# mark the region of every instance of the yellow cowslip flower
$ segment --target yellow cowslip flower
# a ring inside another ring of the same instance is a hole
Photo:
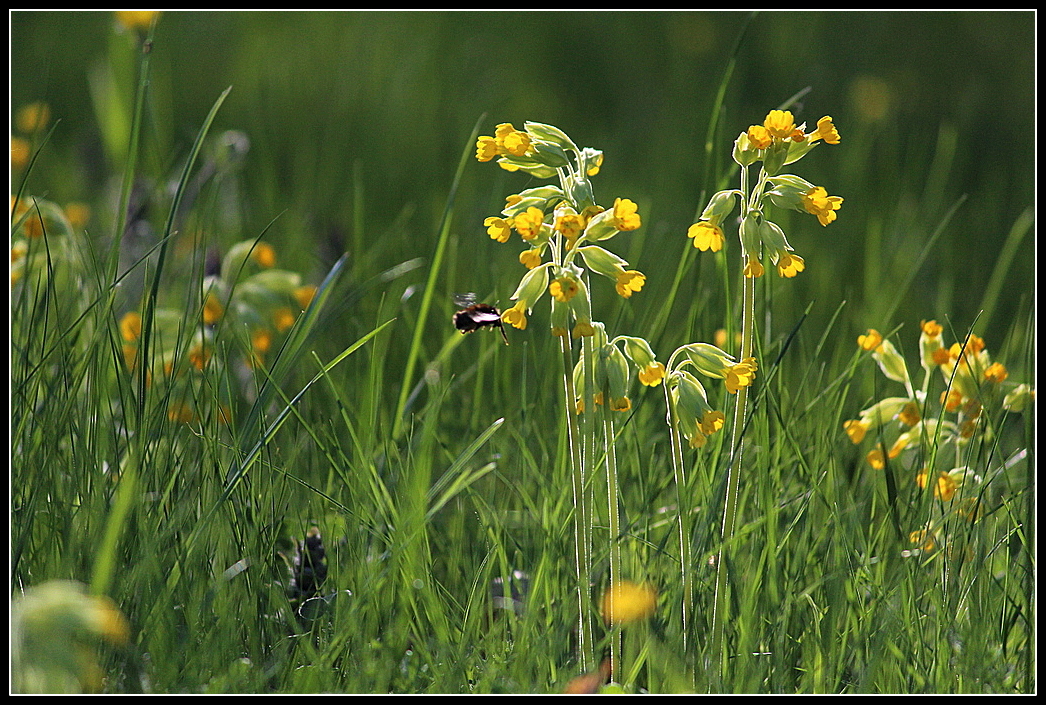
[[[722,411],[714,410],[707,410],[699,423],[700,430],[704,435],[709,436],[721,429],[725,422],[725,417]]]
[[[513,225],[517,231],[524,240],[533,240],[539,235],[543,224],[544,213],[541,209],[531,206],[523,213],[516,216],[513,221]]]
[[[805,263],[803,259],[797,255],[786,252],[781,255],[777,264],[777,268],[780,276],[788,278],[792,278],[805,269]]]
[[[638,205],[629,199],[616,198],[613,209],[613,223],[615,228],[620,231],[631,231],[641,227],[641,219],[638,213]]]
[[[259,353],[265,353],[270,349],[272,341],[272,332],[264,328],[259,328],[254,331],[251,336],[251,343],[253,350]]]
[[[29,142],[22,138],[13,136],[11,138],[11,167],[15,170],[21,170],[28,164],[32,151]]]
[[[116,11],[116,17],[119,23],[125,28],[130,30],[143,31],[148,30],[155,18],[161,14],[160,11],[149,11],[145,10],[133,11],[128,11]]]
[[[959,484],[956,480],[950,473],[941,471],[934,484],[934,497],[942,501],[950,501],[954,496]],[[916,482],[920,489],[926,489],[928,482],[928,472],[925,469],[916,476]]]
[[[747,135],[748,141],[750,146],[758,150],[765,150],[772,144],[773,137],[767,128],[762,125],[753,125],[748,128]]]
[[[51,111],[49,105],[44,102],[34,102],[22,106],[18,109],[15,115],[15,124],[19,132],[30,135],[43,130],[50,123],[51,117]]]
[[[867,351],[871,351],[877,349],[881,344],[883,339],[880,333],[874,329],[869,329],[867,333],[858,337],[858,343],[861,348]]]
[[[702,449],[707,443],[708,437],[698,428],[692,430],[691,434],[688,437],[688,444],[691,449]]]
[[[958,411],[963,402],[963,395],[961,391],[955,388],[953,388],[941,393],[941,403],[944,407],[946,411],[952,413]]]
[[[944,349],[941,340],[942,326],[937,324],[935,320],[928,321],[924,320],[920,324],[920,354],[921,362],[924,368],[930,369],[941,364],[940,351]]]
[[[595,335],[595,329],[590,321],[578,321],[575,325],[572,331],[572,337],[576,339],[582,337],[589,337]]]
[[[852,442],[856,445],[861,443],[870,427],[870,423],[865,419],[856,419],[844,421],[844,430],[847,434]]]
[[[530,149],[531,143],[531,139],[529,134],[525,132],[516,130],[511,123],[502,123],[497,126],[495,132],[495,137],[498,154],[515,156],[520,157],[525,156]]]
[[[660,384],[665,377],[666,373],[666,369],[662,362],[652,361],[638,372],[638,379],[643,385],[652,387]]]
[[[497,143],[493,137],[489,136],[480,136],[477,140],[477,150],[476,157],[479,162],[487,162],[493,159],[498,154]]]
[[[519,258],[520,263],[524,265],[527,269],[533,269],[541,265],[541,252],[540,248],[532,248],[524,251],[520,253]]]
[[[512,308],[507,309],[503,312],[501,317],[503,322],[508,324],[520,330],[525,330],[527,326],[526,309],[527,307],[526,302],[521,300],[516,303]]]
[[[580,214],[568,212],[558,216],[555,219],[554,229],[562,234],[570,242],[574,242],[584,229],[585,225],[585,219]]]
[[[142,331],[142,322],[141,317],[137,312],[131,311],[122,316],[119,326],[122,338],[127,342],[133,342],[140,338]]]
[[[627,411],[631,409],[631,403],[628,397],[611,398],[610,407],[612,411]]]
[[[82,229],[88,224],[91,213],[91,209],[87,204],[79,202],[71,202],[66,204],[63,210],[67,218],[74,229]]]
[[[815,187],[802,196],[802,203],[807,212],[816,216],[821,224],[825,226],[834,221],[837,216],[835,211],[839,210],[844,199],[838,196],[828,196],[826,189],[822,187]]]
[[[192,423],[196,418],[193,409],[188,405],[181,402],[175,402],[168,406],[167,414],[168,420],[177,423]]]
[[[224,309],[218,297],[210,290],[205,298],[202,314],[204,325],[213,325],[219,321],[224,313]]]
[[[768,132],[776,139],[785,139],[789,137],[795,129],[794,119],[791,111],[771,110],[765,119],[763,125]]]
[[[921,420],[921,416],[918,404],[913,401],[908,401],[898,415],[900,421],[910,427],[915,425]]]
[[[645,283],[646,277],[641,273],[635,270],[627,270],[618,272],[615,287],[617,293],[624,298],[629,298],[633,292],[639,292]]]
[[[880,448],[876,448],[867,453],[866,460],[871,467],[877,470],[882,470],[885,466],[885,460],[883,452]]]
[[[276,262],[276,257],[274,248],[268,243],[258,242],[251,252],[251,258],[260,266],[264,268],[272,268]]]
[[[576,295],[579,289],[577,281],[569,277],[560,277],[553,280],[549,286],[549,294],[556,300],[562,303],[567,303]]]
[[[604,593],[601,604],[601,613],[605,622],[612,625],[617,626],[635,622],[648,617],[654,613],[657,601],[657,591],[647,583],[639,584],[629,581],[620,581],[608,588]]]
[[[1003,408],[1008,411],[1014,413],[1021,413],[1034,399],[1035,392],[1028,384],[1022,383],[1006,394],[1003,403]]]
[[[272,312],[272,320],[277,332],[282,333],[291,327],[296,322],[296,317],[289,307],[279,307]]]
[[[586,172],[587,176],[594,176],[598,174],[603,162],[604,156],[601,152],[596,155],[588,165]]]
[[[726,368],[723,373],[727,389],[730,393],[736,393],[740,388],[749,386],[753,383],[756,375],[757,368],[757,364],[754,358],[750,357],[743,360],[739,363]]]
[[[744,268],[743,273],[745,277],[752,278],[757,278],[764,275],[764,267],[755,256],[749,255],[746,266]]]
[[[212,353],[209,347],[201,343],[193,347],[189,352],[189,361],[197,370],[203,370],[207,365],[211,357]]]
[[[510,238],[513,224],[513,218],[501,218],[496,216],[485,218],[483,225],[487,228],[487,232],[491,238],[505,244]]]
[[[1008,376],[1008,372],[1005,367],[1000,362],[994,362],[983,372],[985,380],[995,383],[999,383],[1005,380]]]
[[[710,250],[713,252],[717,252],[721,250],[725,241],[725,237],[721,228],[714,224],[708,221],[701,221],[690,226],[686,235],[693,240],[693,246],[702,251]]]
[[[303,310],[307,309],[311,302],[317,292],[317,288],[315,286],[307,285],[295,289],[293,296],[295,300]]]
[[[935,550],[937,543],[935,534],[928,530],[923,529],[909,533],[909,542],[916,545],[921,550],[928,552]]]
[[[823,139],[826,144],[839,144],[841,140],[840,136],[830,116],[825,116],[817,121],[817,129],[811,133],[804,136],[812,143]]]

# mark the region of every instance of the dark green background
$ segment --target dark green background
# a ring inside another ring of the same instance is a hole
[[[171,174],[221,90],[233,86],[214,128],[244,130],[253,145],[246,164],[245,232],[223,235],[229,240],[254,236],[279,213],[272,241],[315,235],[316,252],[295,250],[291,264],[320,271],[340,249],[373,271],[432,252],[436,224],[472,126],[485,113],[484,134],[498,122],[534,120],[558,125],[579,143],[605,150],[606,164],[595,184],[600,203],[627,196],[640,204],[645,222],[642,238],[616,249],[651,277],[645,294],[657,295],[669,281],[704,190],[722,187],[704,174],[723,175],[733,137],[799,90],[811,88],[794,112],[810,124],[830,113],[844,138],[841,146],[823,149],[796,165],[796,172],[846,199],[838,221],[824,229],[808,218],[790,220],[789,240],[809,266],[795,284],[797,302],[816,301],[814,315],[829,315],[843,298],[850,302],[853,327],[915,325],[923,318],[951,318],[960,328],[972,324],[1001,245],[1019,213],[1034,203],[1034,12],[767,12],[754,16],[732,12],[395,12],[287,13],[168,12],[158,24],[152,62],[154,98],[146,147],[153,167]],[[89,67],[104,61],[114,31],[111,13],[12,13],[12,106],[45,99],[62,120],[30,190],[60,200],[96,200],[104,181],[87,79]],[[466,167],[454,225],[456,242],[511,268],[517,249],[493,249],[479,224],[499,209],[501,198],[529,184],[474,161]],[[1033,237],[1028,236],[1012,268],[995,321],[981,321],[980,331],[1000,338],[1030,306],[1034,277]],[[893,320],[877,320],[885,305],[874,301],[878,288],[892,295],[950,206],[963,194],[968,198],[938,241]],[[447,289],[489,291],[505,303],[516,281],[461,262]],[[725,100],[709,166],[704,146],[713,100],[742,29],[747,24]],[[885,90],[888,99],[878,116],[859,88],[870,81]],[[352,204],[355,187],[362,188],[364,212]]]

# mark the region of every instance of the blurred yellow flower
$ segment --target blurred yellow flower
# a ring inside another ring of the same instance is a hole
[[[657,591],[647,583],[639,584],[629,581],[620,581],[607,589],[602,597],[601,612],[605,622],[615,626],[627,624],[649,617],[655,611],[657,599]]]

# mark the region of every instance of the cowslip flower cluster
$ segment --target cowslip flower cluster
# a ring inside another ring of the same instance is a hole
[[[527,269],[511,298],[516,303],[501,315],[504,322],[520,330],[525,329],[534,306],[547,291],[552,301],[551,328],[553,335],[578,337],[595,335],[587,273],[594,273],[611,280],[617,294],[627,299],[643,288],[647,277],[601,245],[619,233],[637,230],[642,223],[637,204],[628,198],[616,198],[612,207],[606,209],[596,203],[590,178],[598,173],[603,161],[603,152],[590,148],[580,149],[562,130],[550,125],[526,121],[524,130],[516,130],[510,122],[498,125],[493,136],[478,137],[476,156],[481,163],[495,160],[504,170],[522,172],[539,180],[557,178],[559,183],[537,186],[509,196],[500,215],[485,218],[484,225],[490,238],[506,244],[515,232],[525,244],[518,261]]]
[[[914,386],[906,360],[891,342],[873,328],[858,337],[858,346],[869,353],[887,379],[905,386],[903,395],[884,397],[860,412],[859,417],[844,422],[843,429],[854,444],[861,444],[869,437],[876,438],[876,446],[864,456],[868,465],[881,470],[892,460],[911,465],[916,485],[944,503],[961,500],[955,508],[958,513],[971,518],[975,515],[975,498],[970,488],[982,480],[964,460],[961,450],[973,439],[990,439],[994,431],[988,419],[998,420],[997,412],[1020,413],[1034,397],[1029,385],[1007,383],[1009,373],[1003,364],[991,359],[983,339],[971,333],[965,340],[946,346],[943,340],[943,327],[932,319],[920,323],[919,351],[924,380],[921,389]],[[925,466],[933,448],[955,450],[953,458],[939,451],[936,455],[952,467],[942,470]],[[935,372],[943,381],[943,390],[937,395],[931,394],[930,387]],[[927,538],[924,532],[917,535],[920,541]]]
[[[691,448],[699,449],[705,446],[709,437],[721,429],[726,421],[723,412],[712,407],[708,400],[705,388],[694,373],[709,378],[722,379],[728,392],[735,395],[739,389],[754,384],[758,365],[753,357],[738,360],[714,345],[699,342],[685,345],[677,349],[669,359],[666,375],[670,401],[674,417],[680,431],[687,439]]]
[[[612,207],[605,208],[596,202],[591,181],[603,165],[603,153],[590,147],[579,148],[561,129],[545,124],[526,121],[525,130],[516,130],[509,122],[498,125],[493,136],[482,136],[477,139],[476,156],[480,162],[494,161],[507,171],[519,171],[539,179],[556,178],[558,183],[537,186],[509,196],[500,215],[486,218],[483,224],[492,240],[506,244],[516,233],[525,245],[518,258],[526,270],[510,299],[516,303],[502,312],[502,322],[521,330],[526,329],[534,306],[547,293],[551,301],[550,327],[552,335],[567,341],[584,337],[591,342],[594,375],[589,381],[595,388],[585,395],[586,353],[581,351],[573,373],[577,414],[584,412],[586,399],[619,412],[631,409],[628,389],[633,372],[644,387],[658,386],[664,377],[664,369],[645,340],[631,336],[608,337],[604,325],[593,319],[590,274],[607,278],[618,295],[627,299],[644,288],[646,276],[603,245],[618,234],[634,231],[643,225],[636,202],[626,198],[616,198]]]
[[[62,290],[72,290],[79,262],[77,242],[75,238],[76,228],[83,217],[80,205],[64,209],[51,201],[30,196],[19,198],[12,195],[10,203],[12,228],[11,237],[11,283],[12,289],[25,279],[29,280],[29,290],[35,290],[50,278]]]
[[[805,269],[805,260],[792,250],[781,227],[766,217],[766,204],[815,215],[823,227],[834,221],[844,199],[795,175],[779,173],[784,167],[799,160],[819,143],[838,144],[841,138],[830,116],[822,117],[813,131],[805,132],[805,124],[796,125],[790,111],[771,110],[761,125],[752,125],[735,140],[733,158],[741,167],[741,188],[720,191],[712,196],[697,222],[690,226],[687,233],[696,249],[718,253],[725,245],[723,225],[740,201],[741,217],[739,230],[745,276],[753,278],[764,275],[763,254],[767,255],[781,277],[793,278]],[[757,162],[763,163],[756,182],[751,186],[748,168]]]
[[[241,359],[231,361],[249,370],[264,366],[266,358],[311,302],[316,291],[315,287],[302,285],[300,273],[275,268],[276,250],[268,243],[246,240],[233,245],[222,259],[220,273],[204,278],[201,299],[193,312],[175,308],[157,308],[153,315],[153,353],[145,376],[150,383],[155,379],[178,385],[180,392],[172,393],[168,416],[170,420],[190,423],[200,418],[201,414],[187,399],[208,397],[187,392],[200,383],[204,370],[214,373],[226,371],[230,364],[215,352],[227,348],[218,342],[224,335],[232,335],[242,342],[231,347],[246,350]],[[118,321],[124,361],[129,371],[136,371],[140,362],[139,346],[142,338],[142,315],[136,311],[129,311]],[[217,417],[224,422],[229,420],[229,404],[223,403]],[[197,317],[198,324],[192,327],[186,343],[185,320]]]

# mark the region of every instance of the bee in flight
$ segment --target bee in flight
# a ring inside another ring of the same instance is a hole
[[[455,297],[455,304],[462,308],[455,313],[452,320],[455,327],[463,334],[469,333],[481,328],[492,327],[498,328],[506,345],[510,344],[501,322],[501,313],[498,308],[492,305],[481,303],[475,303],[475,294],[466,294]]]

